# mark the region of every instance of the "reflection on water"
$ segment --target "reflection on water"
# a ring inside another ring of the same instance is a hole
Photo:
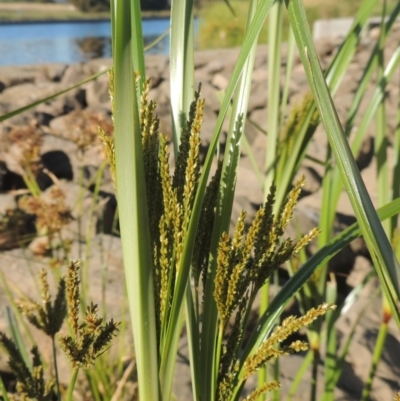
[[[85,60],[85,61],[96,58],[104,58],[111,57],[111,38],[107,37],[89,37],[81,39],[75,39],[74,41],[79,50],[80,53]],[[166,54],[168,50],[168,37],[166,37],[161,40],[156,42],[159,37],[158,35],[149,35],[144,38],[144,44],[145,48],[153,44],[154,45],[146,50],[146,54]]]
[[[165,36],[162,40],[158,42],[153,46],[146,51],[146,54],[167,54],[169,49],[169,36]],[[154,42],[159,38],[159,35],[149,35],[144,37],[144,44],[145,48]]]
[[[75,42],[79,49],[81,54],[87,59],[101,58],[106,57],[110,57],[109,50],[111,46],[111,38],[103,37],[87,37],[82,39],[76,39]]]
[[[111,26],[110,21],[68,21],[62,22],[16,23],[0,24],[0,65],[11,65],[53,63],[71,63],[84,62],[90,59],[100,57],[111,57]],[[148,45],[169,29],[169,19],[164,17],[159,19],[147,19],[142,21],[144,40],[144,46]],[[169,54],[169,36],[167,35],[153,47],[147,51],[147,54]],[[196,32],[198,25],[196,20],[195,25]]]

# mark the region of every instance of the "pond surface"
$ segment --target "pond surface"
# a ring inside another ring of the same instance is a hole
[[[56,63],[73,63],[84,62],[97,57],[111,57],[111,24],[109,20],[98,20],[94,21],[39,22],[0,24],[0,65],[14,65]],[[154,18],[152,19],[144,19],[142,23],[145,44],[151,43],[169,28],[169,18]],[[167,54],[169,50],[169,34],[154,47],[150,49],[147,53]]]

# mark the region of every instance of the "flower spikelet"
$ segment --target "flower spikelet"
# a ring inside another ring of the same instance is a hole
[[[160,303],[159,307],[160,313],[160,322],[162,322],[164,318],[166,307],[166,303],[170,294],[170,291],[168,291],[168,286],[171,267],[171,263],[172,251],[171,242],[172,240],[170,236],[171,228],[166,220],[165,216],[162,216],[160,223],[160,255],[159,259],[160,267],[160,287],[159,291],[160,297]]]
[[[79,325],[79,281],[78,277],[79,269],[79,263],[76,261],[71,261],[68,268],[67,277],[67,298],[70,324],[73,332],[73,336],[64,336],[59,339],[60,346],[63,351],[70,360],[74,368],[81,368],[88,369],[92,367],[96,359],[103,351],[111,341],[113,337],[117,334],[119,323],[116,323],[112,320],[103,325],[103,319],[97,316],[97,305],[92,304],[86,308],[86,312],[83,322]]]
[[[215,281],[214,299],[216,300],[221,320],[224,326],[241,298],[237,293],[237,285],[240,285],[241,272],[245,269],[245,262],[243,258],[243,241],[245,225],[244,223],[246,215],[246,211],[241,211],[234,231],[232,241],[227,233],[222,233],[219,245]]]
[[[228,318],[226,304],[226,299],[228,286],[228,282],[227,278],[229,273],[229,264],[228,257],[230,249],[230,241],[229,237],[227,233],[223,233],[220,240],[218,249],[217,270],[216,268],[215,284],[214,297],[216,301],[218,311],[221,319],[224,323]]]
[[[197,187],[200,169],[199,159],[200,139],[200,132],[203,116],[204,99],[196,101],[196,111],[194,120],[191,127],[189,142],[189,150],[185,174],[185,182],[183,196],[183,211],[185,219],[183,230],[185,231],[191,215],[192,206]]]
[[[270,244],[275,244],[275,231],[273,227],[274,216],[273,212],[273,208],[275,201],[276,185],[272,184],[268,195],[267,200],[263,208],[265,212],[263,216],[260,230],[254,244],[254,254],[255,264],[266,252],[270,253],[274,249],[270,249]]]
[[[79,306],[80,302],[79,295],[79,286],[80,282],[79,277],[79,270],[80,266],[78,261],[76,260],[74,261],[70,261],[67,272],[66,282],[67,286],[67,300],[68,308],[69,322],[73,331],[74,335],[77,336],[79,326],[78,322],[79,318]]]
[[[310,232],[302,237],[296,244],[294,248],[294,253],[297,253],[302,249],[314,239],[316,238],[320,231],[316,228],[315,228],[311,230],[310,231]]]
[[[118,330],[119,323],[116,323],[112,320],[103,325],[102,324],[103,319],[97,316],[97,305],[92,304],[87,307],[83,323],[79,326],[77,334],[74,338],[70,336],[64,336],[60,338],[60,347],[71,361],[74,368],[81,368],[88,369],[92,367],[96,359],[103,351],[111,341],[116,334]]]
[[[301,328],[310,324],[318,317],[326,313],[327,311],[335,309],[335,305],[325,303],[316,308],[310,309],[305,315],[298,318],[291,316],[284,320],[281,325],[277,327],[270,337],[264,341],[254,355],[247,358],[244,365],[244,379],[246,379],[253,374],[263,365],[270,360],[285,354],[296,352],[299,350],[304,350],[307,346],[301,342],[294,342],[289,347],[285,347],[277,350],[276,345],[283,341],[292,334],[300,330]]]
[[[17,377],[17,391],[21,397],[21,399],[30,400],[50,401],[54,399],[55,395],[54,388],[54,381],[44,382],[43,367],[37,347],[33,347],[31,351],[32,355],[32,371],[29,370],[19,350],[13,341],[7,337],[4,333],[0,332],[0,344],[2,344],[9,355],[9,359],[8,363],[11,369]]]
[[[201,85],[197,90],[194,95],[194,100],[191,104],[186,125],[182,130],[181,141],[178,154],[176,158],[176,166],[173,178],[173,187],[178,190],[178,199],[179,203],[183,204],[184,189],[186,185],[186,181],[188,174],[187,167],[190,160],[194,152],[199,153],[197,148],[197,152],[194,145],[199,140],[190,138],[199,134],[201,124],[203,116],[203,112],[204,100],[200,100]],[[193,170],[192,166],[189,170]],[[196,169],[199,169],[198,164]]]
[[[246,397],[244,401],[254,401],[258,400],[260,396],[266,393],[277,389],[281,386],[279,382],[275,381],[267,383],[266,383],[261,386],[255,390],[247,397]]]
[[[235,320],[232,326],[232,328],[223,347],[219,369],[218,382],[224,381],[227,382],[236,380],[237,365],[239,352],[242,342],[244,328],[244,324],[247,310],[248,300],[248,296],[244,296],[241,300],[236,312]]]
[[[159,238],[158,231],[158,225],[162,211],[162,194],[159,169],[159,144],[160,140],[159,127],[159,120],[155,112],[156,104],[154,101],[148,101],[149,84],[149,80],[145,80],[141,99],[140,116],[140,127],[142,135],[143,161],[144,165],[146,187],[148,210],[149,208],[149,224],[152,244],[156,244]]]
[[[116,173],[115,150],[115,144],[114,137],[108,134],[103,128],[99,126],[98,129],[98,134],[103,144],[109,164],[112,178],[114,182],[114,185],[116,185]]]
[[[65,194],[58,186],[52,186],[51,188],[40,196],[23,196],[19,202],[19,206],[25,211],[36,216],[36,226],[39,232],[45,234],[52,235],[57,232],[58,232],[70,221],[71,217],[70,211],[65,201]]]
[[[108,70],[109,86],[109,94],[110,98],[112,115],[114,115],[114,110],[115,104],[114,99],[115,89],[114,82],[115,84],[114,75],[114,69],[112,68]]]
[[[209,256],[209,252],[211,241],[215,215],[215,209],[218,197],[218,192],[222,169],[222,161],[219,161],[217,169],[206,189],[201,212],[200,219],[201,223],[198,228],[193,254],[193,273],[196,290],[198,287],[201,274],[203,278],[203,288],[206,288],[205,281],[207,276],[206,271],[208,264]]]
[[[305,120],[308,118],[308,114],[311,107],[314,107],[314,112],[310,119],[303,143],[307,144],[310,137],[314,132],[319,120],[319,114],[317,108],[313,106],[314,100],[312,93],[308,91],[303,98],[301,104],[294,104],[286,121],[280,141],[279,146],[279,158],[283,160],[287,160],[287,157],[292,151],[293,146],[297,137],[304,125]]]
[[[43,141],[42,135],[38,128],[37,122],[33,122],[26,126],[17,126],[12,128],[8,135],[8,139],[10,143],[10,147],[9,152],[15,155],[15,158],[23,170],[20,174],[24,174],[28,171],[32,172],[36,176],[40,169],[41,163],[41,158],[40,154]]]
[[[244,279],[242,274],[246,266],[246,262],[247,261],[243,260],[236,265],[229,280],[228,290],[227,293],[226,302],[227,318],[230,316],[240,301],[243,295],[240,290],[240,287],[242,290],[244,286],[242,284]]]
[[[301,189],[304,185],[305,180],[305,176],[303,175],[295,184],[294,188],[290,192],[288,196],[287,201],[283,206],[279,217],[279,221],[277,225],[278,228],[277,233],[278,236],[281,236],[286,228],[291,219],[293,212],[301,191]]]
[[[49,336],[54,337],[56,333],[60,330],[67,312],[66,295],[66,284],[64,278],[59,281],[58,291],[53,306],[51,303],[51,296],[50,296],[46,270],[42,269],[39,274],[39,278],[42,288],[42,305],[30,300],[31,301],[17,301],[17,307],[27,318],[34,326],[41,330]]]

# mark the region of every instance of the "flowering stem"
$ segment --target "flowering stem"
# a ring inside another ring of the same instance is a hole
[[[57,401],[61,401],[60,390],[60,385],[58,371],[57,360],[55,343],[55,339],[54,335],[50,338],[52,338],[53,358],[54,367],[55,371],[56,383]]]
[[[66,401],[72,401],[73,399],[73,392],[79,370],[79,368],[77,367],[73,369],[73,370],[70,382],[68,387],[67,398],[66,396]]]

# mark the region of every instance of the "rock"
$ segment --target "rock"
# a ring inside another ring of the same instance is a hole
[[[214,75],[211,82],[214,87],[220,90],[226,90],[227,87],[229,83],[228,79],[226,78],[221,74],[218,73]]]
[[[86,85],[86,102],[89,107],[95,107],[100,105],[101,107],[105,102],[109,108],[110,104],[109,84],[107,75],[99,78],[96,80],[91,82]]]
[[[82,66],[80,65],[71,65],[66,68],[66,69],[62,77],[61,82],[63,84],[67,86],[71,86],[76,84],[82,81],[86,78],[88,78],[88,76],[83,70]]]
[[[24,66],[17,69],[13,66],[2,66],[0,69],[0,81],[3,88],[8,88],[10,87],[27,83],[34,83],[36,78],[37,68],[33,66]]]

